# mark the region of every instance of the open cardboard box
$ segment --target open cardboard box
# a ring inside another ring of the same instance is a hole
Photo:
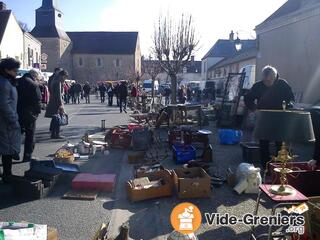
[[[164,183],[163,185],[156,187],[151,187],[146,189],[142,188],[143,189],[137,189],[135,188],[133,180],[128,181],[126,184],[128,197],[132,202],[136,202],[145,200],[150,199],[172,196],[173,192],[173,186],[174,186],[172,174],[170,171],[166,170],[162,170],[157,172],[151,173],[148,177],[150,181],[155,181],[160,180],[162,179]]]
[[[151,174],[155,172],[165,170],[165,168],[157,161],[152,161],[154,162],[149,162],[142,164],[138,164],[134,166],[134,177],[137,178],[147,177]],[[145,170],[143,169],[141,168],[145,168]]]
[[[174,170],[174,180],[177,193],[179,198],[185,199],[186,198],[209,198],[211,195],[211,179],[209,175],[201,168],[189,168],[187,169],[183,168],[179,168]]]

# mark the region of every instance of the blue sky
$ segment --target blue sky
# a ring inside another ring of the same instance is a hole
[[[155,21],[160,13],[169,11],[171,15],[178,16],[183,12],[191,13],[194,16],[197,32],[200,38],[200,48],[196,55],[196,59],[201,59],[218,38],[227,38],[231,30],[239,32],[240,38],[250,38],[255,35],[253,29],[282,5],[287,0],[179,0],[58,0],[58,5],[64,14],[64,22],[65,30],[70,31],[139,31],[142,51],[147,57],[152,43],[151,38]],[[35,9],[41,5],[42,0],[4,0],[7,4],[8,8],[13,10],[18,20],[25,22],[32,30],[35,20]]]

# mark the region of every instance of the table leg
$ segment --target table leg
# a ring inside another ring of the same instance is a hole
[[[256,216],[258,214],[259,204],[260,206],[261,195],[262,191],[260,189],[258,195],[256,202],[256,204],[254,212],[254,216]],[[251,229],[251,236],[254,234],[255,226],[252,226]]]

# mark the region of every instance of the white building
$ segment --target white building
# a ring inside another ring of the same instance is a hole
[[[14,15],[11,10],[7,10],[4,3],[0,2],[0,58],[12,57],[18,60],[22,63],[24,62],[24,35]]]
[[[12,11],[6,9],[6,5],[2,2],[0,2],[0,59],[10,57],[20,61],[21,63],[21,67],[27,69],[29,68],[40,67],[39,64],[41,61],[41,42],[36,39],[29,33],[23,31],[20,26]]]

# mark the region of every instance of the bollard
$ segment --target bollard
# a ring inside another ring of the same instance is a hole
[[[101,129],[104,130],[106,129],[105,121],[107,120],[101,120]]]

